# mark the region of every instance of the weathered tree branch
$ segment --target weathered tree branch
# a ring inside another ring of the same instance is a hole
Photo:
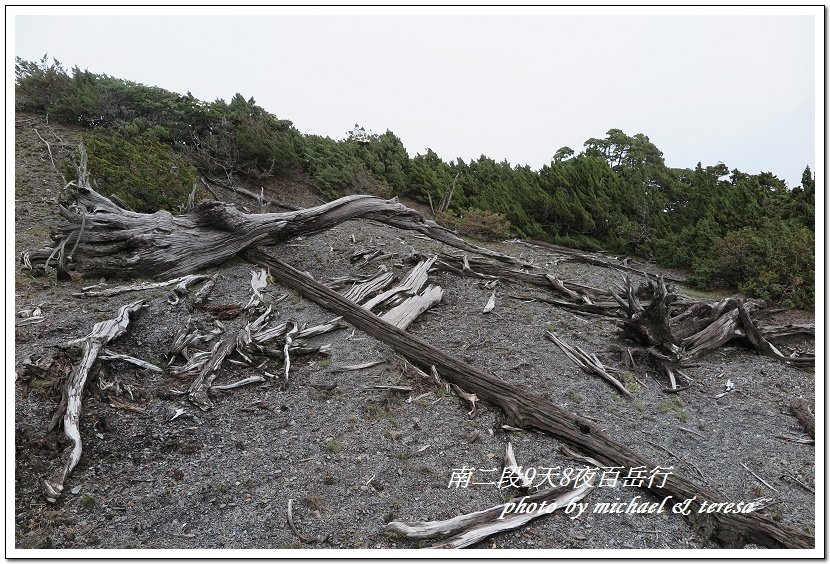
[[[64,454],[64,466],[43,483],[48,502],[54,502],[62,495],[65,481],[80,459],[82,452],[82,445],[79,427],[79,423],[82,404],[82,396],[89,372],[101,352],[108,343],[122,335],[127,329],[130,319],[130,314],[137,312],[144,306],[143,299],[121,307],[116,317],[102,322],[96,323],[88,336],[71,342],[70,344],[82,342],[83,355],[81,360],[65,383],[64,391],[65,405],[65,413],[63,417],[64,433],[71,443]]]

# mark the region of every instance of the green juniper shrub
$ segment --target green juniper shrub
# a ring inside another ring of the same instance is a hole
[[[83,136],[88,158],[88,169],[95,188],[105,195],[115,194],[136,211],[150,213],[163,209],[173,212],[186,203],[196,181],[196,169],[175,153],[170,147],[152,139],[139,138],[127,139],[118,134],[97,130]]]

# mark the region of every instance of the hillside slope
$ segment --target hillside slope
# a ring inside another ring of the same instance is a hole
[[[330,356],[297,357],[287,391],[266,383],[222,392],[212,411],[202,412],[170,392],[190,383],[120,362],[106,363],[88,381],[81,420],[84,455],[67,482],[67,495],[54,505],[44,501],[41,482],[57,468],[64,442],[60,434],[46,429],[60,398],[59,380],[78,358],[58,345],[87,334],[95,322],[113,317],[120,306],[142,296],[150,304],[111,349],[163,366],[170,339],[191,318],[202,328],[215,326],[217,318],[184,299],[171,306],[165,289],[91,299],[75,295],[81,287],[102,281],[36,278],[16,266],[15,313],[39,305],[45,321],[17,328],[15,338],[15,543],[19,548],[415,548],[425,545],[381,533],[388,520],[440,520],[502,503],[505,492],[492,485],[448,487],[455,468],[478,468],[477,481],[499,472],[508,437],[522,466],[538,468],[575,467],[559,453],[559,442],[539,433],[505,431],[501,414],[484,405],[470,418],[466,405],[428,380],[418,378],[390,348],[350,328],[314,338],[332,347]],[[624,400],[602,380],[583,372],[544,336],[546,328],[615,366],[620,358],[608,348],[622,342],[612,322],[584,317],[535,301],[514,300],[509,294],[535,294],[541,290],[504,283],[496,288],[496,307],[490,315],[481,312],[492,292],[476,280],[438,270],[429,279],[446,290],[442,303],[422,316],[408,331],[445,351],[592,420],[616,440],[737,501],[773,496],[778,502],[764,511],[775,519],[810,530],[814,527],[815,456],[814,445],[780,439],[802,433],[785,406],[795,396],[814,402],[814,375],[729,344],[688,370],[693,386],[677,395],[666,395],[658,377],[644,373],[631,401]],[[711,548],[677,515],[625,515],[584,513],[579,519],[557,512],[479,544],[478,548]],[[369,222],[351,221],[325,232],[280,246],[280,258],[322,280],[374,272],[381,263],[401,278],[409,268],[401,260],[414,251],[427,256],[448,249],[407,233]],[[57,162],[77,145],[79,130],[50,124],[32,115],[16,116],[16,252],[44,245],[63,183],[35,129],[51,146]],[[534,262],[560,278],[603,288],[619,281],[620,273],[596,266],[553,262],[554,252],[509,241],[492,245],[493,249]],[[212,304],[245,304],[250,296],[251,266],[239,260],[220,269]],[[332,315],[277,284],[271,284],[267,296],[289,295],[275,307],[279,319],[312,325],[330,320]],[[266,198],[301,207],[320,203],[300,177],[287,184],[264,185]],[[257,369],[226,363],[218,379],[225,384],[264,371],[278,374],[282,364],[272,360]],[[641,493],[631,488],[595,488],[591,503],[626,501]],[[293,499],[295,523],[304,536],[326,538],[318,544],[302,544],[285,521],[288,499]],[[381,249],[391,257],[361,266],[349,256],[364,249]],[[55,361],[42,373],[23,367],[47,355]],[[362,370],[338,372],[337,368],[373,360],[388,362]],[[251,199],[223,191],[220,196],[256,211]],[[373,388],[379,385],[409,386],[410,394]],[[221,321],[229,332],[242,326],[242,317]],[[742,462],[776,489],[771,491],[743,468]],[[736,391],[721,395],[730,379]]]

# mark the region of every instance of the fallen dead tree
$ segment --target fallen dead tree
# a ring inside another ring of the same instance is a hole
[[[453,233],[398,202],[365,195],[348,196],[313,208],[283,213],[253,214],[242,213],[230,204],[214,201],[200,202],[190,214],[175,216],[166,211],[146,214],[125,210],[92,189],[82,177],[79,181],[76,204],[59,210],[65,222],[57,231],[52,247],[23,253],[21,260],[27,268],[48,270],[52,266],[61,271],[116,278],[147,277],[159,279],[192,274],[210,266],[221,264],[247,248],[280,242],[295,237],[325,230],[348,220],[360,218],[377,221],[391,226],[424,234],[438,242],[507,262],[516,262],[511,257],[470,244]]]
[[[604,434],[591,422],[565,410],[543,397],[514,386],[463,362],[388,323],[278,259],[258,248],[244,252],[245,259],[269,269],[275,278],[319,305],[339,315],[359,329],[389,345],[411,362],[427,369],[434,367],[446,381],[456,385],[484,401],[501,408],[512,426],[541,430],[607,466],[655,468],[655,464]],[[672,496],[674,500],[690,500],[691,513],[686,517],[700,533],[726,547],[740,547],[748,543],[774,548],[811,548],[815,546],[815,538],[799,529],[777,523],[759,514],[697,513],[703,502],[722,502],[722,496],[673,473],[662,487],[647,488],[661,498]]]

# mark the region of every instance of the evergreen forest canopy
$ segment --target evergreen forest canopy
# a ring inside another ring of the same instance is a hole
[[[238,93],[229,101],[202,102],[189,93],[183,95],[76,68],[66,71],[58,61],[45,58],[35,62],[16,59],[16,111],[44,113],[52,120],[84,126],[90,173],[103,192],[115,194],[137,211],[173,210],[187,200],[198,174],[221,179],[285,177],[304,172],[323,196],[331,199],[349,193],[366,192],[384,196],[401,195],[436,206],[453,190],[448,210],[436,213],[439,222],[480,237],[502,238],[513,234],[590,250],[601,249],[651,258],[664,266],[689,268],[692,282],[700,287],[728,286],[755,297],[801,307],[814,305],[815,182],[809,167],[805,168],[800,186],[791,189],[772,173],[747,174],[720,163],[688,169],[667,168],[661,151],[643,134],[630,135],[613,128],[603,138],[588,138],[581,153],[567,147],[555,151],[550,164],[536,170],[483,156],[466,162],[459,158],[445,163],[432,149],[410,158],[400,139],[391,131],[372,136],[357,128],[342,140],[300,133],[289,120],[280,119]]]

